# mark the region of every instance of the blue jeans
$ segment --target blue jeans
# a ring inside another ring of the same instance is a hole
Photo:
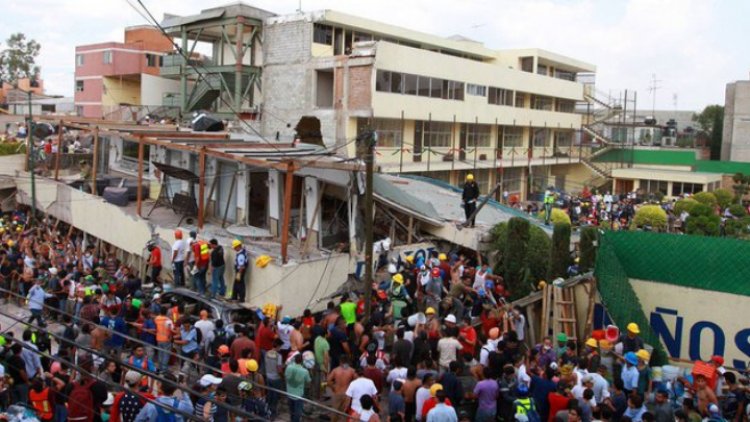
[[[197,291],[202,295],[206,293],[206,278],[207,268],[203,268],[198,270],[193,276],[193,288]]]
[[[44,327],[45,323],[43,316],[43,310],[39,309],[31,309],[31,315],[28,321],[28,324],[31,324],[35,319],[38,321],[38,325]]]
[[[60,299],[59,302],[59,306],[58,308],[60,312],[59,317],[61,320],[63,316],[67,311],[67,298],[65,299]]]
[[[169,352],[171,351],[172,342],[160,342],[157,344],[158,350],[158,371],[167,371],[168,367],[170,356]]]
[[[274,417],[278,415],[277,410],[280,397],[280,393],[275,391],[267,390],[267,401],[269,408],[271,412]],[[276,380],[270,379],[266,381],[268,386],[275,389],[283,391],[285,388],[284,381],[280,379]]]
[[[213,296],[218,296],[224,297],[226,293],[226,287],[224,277],[225,266],[218,267],[213,267],[212,272],[212,279],[211,292]]]
[[[184,286],[184,261],[179,261],[177,262],[173,262],[173,277],[175,286]]]
[[[54,420],[57,422],[65,422],[67,419],[67,408],[65,405],[57,404],[55,405]]]
[[[496,414],[496,409],[481,409],[477,409],[475,417],[475,422],[491,422],[495,420]]]
[[[304,402],[299,399],[294,399],[289,395],[289,400],[290,422],[300,422],[302,417],[303,406]]]

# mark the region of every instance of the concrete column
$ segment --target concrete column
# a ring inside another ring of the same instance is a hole
[[[187,75],[186,71],[188,66],[187,60],[188,52],[187,27],[182,25],[181,32],[181,52],[184,57],[181,59],[185,61],[180,67],[181,69],[180,80],[181,102],[181,109],[183,113],[187,113],[188,100],[187,85]]]
[[[321,206],[319,203],[321,186],[318,180],[313,177],[305,177],[304,181],[305,185],[305,212],[306,216],[305,221],[305,228],[307,231],[306,235],[309,240],[309,245],[318,245],[318,236],[320,228],[321,215],[322,211]]]
[[[235,40],[236,55],[235,74],[234,99],[234,107],[236,112],[240,112],[242,105],[242,95],[243,89],[242,84],[242,80],[244,36],[244,17],[237,17]]]
[[[281,177],[279,171],[275,170],[269,170],[268,186],[269,194],[269,229],[274,236],[278,235],[279,231],[278,224],[280,220],[281,196]]]

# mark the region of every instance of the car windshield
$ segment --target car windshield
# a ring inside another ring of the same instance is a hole
[[[255,314],[252,310],[241,308],[243,309],[234,309],[230,310],[229,315],[229,319],[231,323],[246,324],[252,320],[252,316]]]

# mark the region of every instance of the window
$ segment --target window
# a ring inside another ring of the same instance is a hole
[[[532,129],[532,143],[533,147],[547,147],[547,142],[549,130],[547,129]]]
[[[83,66],[84,62],[84,55],[82,54],[76,54],[76,66]]]
[[[488,104],[501,105],[512,106],[513,102],[514,94],[512,90],[508,90],[500,88],[490,87],[488,91]]]
[[[451,139],[452,131],[451,129],[452,123],[448,122],[428,122],[423,122],[424,126],[423,134],[424,138],[424,145],[431,147],[451,147]]]
[[[503,170],[502,181],[502,185],[503,191],[514,192],[520,192],[522,184],[524,180],[523,173],[523,168],[519,167],[514,168],[507,168]]]
[[[504,148],[519,147],[523,147],[523,127],[511,126],[502,126],[502,145]]]
[[[533,109],[540,110],[552,110],[552,104],[553,102],[551,97],[536,95],[532,95],[532,100],[531,104]]]
[[[429,97],[430,95],[430,78],[425,76],[418,76],[418,95],[420,96]]]
[[[554,77],[560,79],[571,81],[575,81],[576,79],[576,73],[572,72],[555,69],[554,73]]]
[[[393,148],[397,148],[401,146],[402,142],[402,121],[398,119],[390,119],[376,118],[371,121],[371,128],[378,133],[377,147]],[[366,124],[366,119],[359,119],[360,121],[359,126],[362,126]]]
[[[527,72],[533,72],[533,66],[534,58],[532,57],[524,57],[520,59],[520,66],[522,71]]]
[[[83,116],[84,110],[83,106],[75,106],[75,112],[78,117]]]
[[[449,99],[461,100],[462,102],[464,99],[464,83],[460,82],[452,81],[452,94]]]
[[[556,147],[560,148],[561,147],[572,147],[573,133],[572,131],[556,131],[554,134]]]
[[[683,194],[694,194],[703,191],[703,184],[687,183],[677,182],[673,182],[672,191],[672,196],[679,196]]]
[[[103,54],[103,63],[106,64],[111,64],[112,62],[112,52],[110,51],[104,51]]]
[[[435,78],[431,78],[431,82],[430,97],[433,98],[441,98],[443,97],[442,93],[444,80],[443,79]]]
[[[660,192],[664,195],[666,195],[668,190],[668,182],[666,181],[649,180],[645,179],[640,179],[640,190],[644,193],[648,193],[652,194],[655,193]]]
[[[466,86],[466,91],[467,95],[480,96],[486,96],[487,94],[487,87],[482,85],[468,84]]]
[[[84,81],[82,80],[76,80],[76,92],[83,92],[84,90]]]
[[[154,54],[146,54],[147,66],[150,67],[155,67],[159,66],[161,62],[160,58],[162,57]]]
[[[404,94],[411,95],[417,95],[418,79],[417,75],[408,74],[404,74]]]
[[[372,34],[365,33],[359,32],[355,32],[353,36],[353,42],[373,41],[373,38]]]
[[[313,42],[315,43],[329,45],[333,45],[333,28],[328,25],[318,24],[314,24],[313,37]]]
[[[333,107],[334,101],[334,73],[330,70],[316,70],[316,107],[328,108]]]
[[[575,109],[575,102],[571,100],[557,99],[555,108],[557,112],[572,113],[574,113]]]
[[[122,141],[123,151],[123,158],[127,161],[138,161],[138,143],[130,141],[124,140]],[[147,170],[149,165],[150,149],[150,145],[144,145],[144,166]]]
[[[376,91],[385,92],[391,92],[391,77],[392,73],[388,71],[378,70],[376,74]]]
[[[515,97],[515,101],[514,103],[516,108],[525,108],[525,102],[526,94],[522,92],[516,92]]]
[[[547,75],[548,73],[548,67],[545,65],[538,65],[537,68],[537,74],[542,75]]]
[[[400,73],[391,72],[391,82],[390,92],[395,93],[403,93],[403,75]]]
[[[491,147],[491,125],[467,124],[462,124],[462,133],[465,133],[467,147],[473,148],[478,147],[483,148],[487,148]]]

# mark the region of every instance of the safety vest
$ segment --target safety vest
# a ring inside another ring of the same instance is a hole
[[[148,372],[148,357],[144,356],[141,361],[141,368],[142,368],[144,372]],[[148,377],[144,375],[146,374],[140,374],[143,375],[141,379],[141,386],[146,387],[148,387]],[[129,359],[129,363],[132,367],[133,366],[135,361],[135,357],[133,356],[132,355]]]
[[[170,311],[172,318],[173,323],[176,324],[179,322],[180,318],[179,310],[177,306],[174,306]]]
[[[171,333],[169,328],[167,325],[169,318],[165,316],[161,315],[155,318],[154,320],[156,327],[156,341],[159,343],[168,342],[170,341]]]
[[[200,258],[201,262],[208,262],[210,258],[210,251],[209,244],[205,241],[202,240],[198,241],[200,249]]]
[[[546,191],[544,197],[544,203],[547,204],[553,204],[554,202],[554,193],[549,191]]]
[[[54,415],[49,398],[49,388],[45,388],[40,392],[38,392],[33,389],[29,390],[29,399],[40,420],[48,420],[52,419]]]

